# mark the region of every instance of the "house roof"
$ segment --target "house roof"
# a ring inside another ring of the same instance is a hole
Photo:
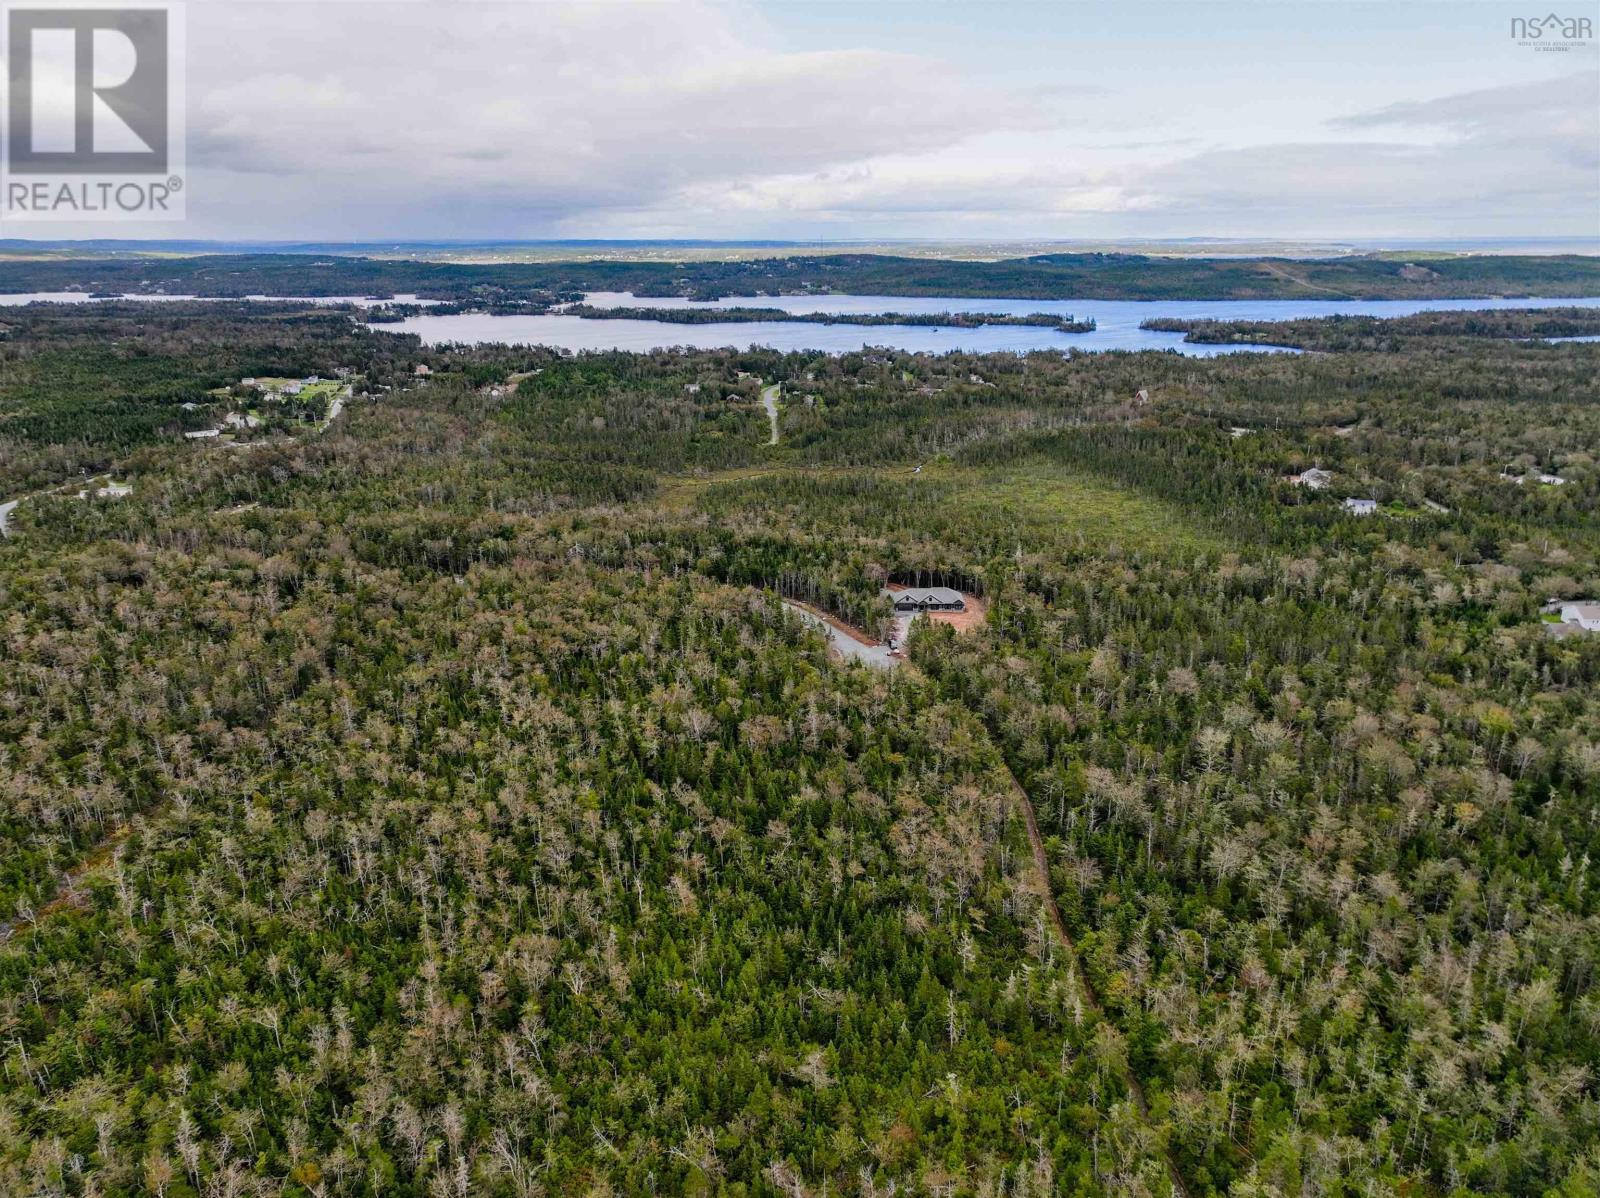
[[[964,603],[964,598],[959,591],[946,587],[909,588],[896,592],[886,592],[897,603],[907,602],[918,603],[951,604]]]
[[[1587,620],[1600,620],[1600,602],[1582,602],[1578,603],[1565,603],[1560,607],[1563,613],[1570,611],[1575,613],[1579,618]]]

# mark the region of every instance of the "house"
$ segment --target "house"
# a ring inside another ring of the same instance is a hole
[[[1514,475],[1508,472],[1500,472],[1499,477],[1503,480],[1512,482],[1519,486],[1524,485],[1530,477],[1541,484],[1549,486],[1558,486],[1565,485],[1566,481],[1562,476],[1534,471],[1528,474],[1520,475]]]
[[[133,489],[131,484],[108,481],[106,486],[96,489],[96,496],[102,498],[120,498],[131,494]]]
[[[1150,401],[1150,397],[1147,389],[1141,388],[1134,393],[1133,400],[1134,406],[1143,406],[1148,405]]]
[[[186,439],[197,439],[214,438],[220,435],[221,430],[217,428],[188,431],[183,434]]]
[[[1254,431],[1251,428],[1239,426],[1231,426],[1229,431],[1232,439],[1236,440],[1245,436]]]
[[[431,367],[424,363],[420,363],[415,366],[413,374],[417,377],[426,377],[432,374]]]
[[[1343,504],[1346,511],[1353,515],[1360,516],[1369,516],[1375,514],[1377,510],[1377,500],[1368,498],[1346,498]]]
[[[196,411],[199,406],[198,404],[192,401],[187,401],[180,405],[182,411]]]
[[[1332,480],[1331,472],[1314,467],[1299,474],[1290,476],[1289,480],[1293,485],[1300,486],[1315,490],[1320,490],[1326,488]]]
[[[297,395],[303,390],[304,384],[297,381],[293,381],[283,384],[281,390],[283,395]]]
[[[1589,601],[1587,602],[1565,602],[1560,607],[1561,623],[1576,625],[1586,631],[1600,631],[1600,601]]]
[[[965,611],[965,600],[959,591],[945,587],[926,587],[922,588],[909,588],[899,591],[886,590],[882,593],[891,598],[896,613],[913,613],[931,611]]]
[[[258,383],[257,379],[253,377],[242,378],[240,385],[246,387],[256,387]]]
[[[224,422],[227,426],[237,428],[253,428],[258,426],[261,422],[254,416],[246,413],[230,412],[224,418]]]
[[[687,394],[692,395],[696,395],[700,393],[701,387],[699,383],[690,383],[685,385],[684,389]]]

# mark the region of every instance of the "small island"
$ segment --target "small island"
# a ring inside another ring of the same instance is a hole
[[[600,307],[579,303],[561,309],[562,314],[593,320],[644,320],[687,325],[769,322],[835,325],[884,326],[892,325],[949,328],[976,328],[990,325],[1052,328],[1065,333],[1086,333],[1096,331],[1095,320],[1079,320],[1070,314],[1033,313],[1016,315],[976,312],[898,313],[794,313],[778,308],[756,307],[701,308]]]

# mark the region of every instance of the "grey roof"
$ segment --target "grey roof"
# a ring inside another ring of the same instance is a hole
[[[904,602],[946,604],[965,603],[960,591],[946,587],[924,587],[922,588],[910,588],[896,592],[887,592],[896,603]]]

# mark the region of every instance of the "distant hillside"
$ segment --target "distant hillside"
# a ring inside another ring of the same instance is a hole
[[[927,295],[1039,299],[1252,299],[1561,297],[1600,296],[1600,259],[1582,256],[1469,256],[1412,262],[1377,255],[1311,260],[1280,258],[1171,258],[1099,253],[1045,255],[994,262],[932,260],[876,254],[845,254],[694,263],[608,261],[493,264],[458,264],[279,254],[218,255],[180,258],[135,257],[14,259],[0,264],[0,291],[151,291],[212,296],[381,294],[412,293],[438,299],[516,299],[559,290],[608,291],[699,299],[824,291],[852,294]]]

